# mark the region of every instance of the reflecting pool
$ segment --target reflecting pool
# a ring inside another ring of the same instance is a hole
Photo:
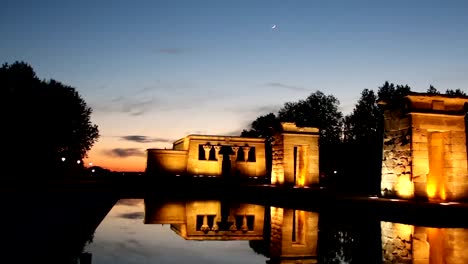
[[[262,263],[407,263],[424,264],[451,263],[455,264],[468,263],[468,229],[461,227],[421,226],[412,224],[394,222],[367,214],[338,213],[332,210],[316,211],[229,200],[147,199],[119,199],[96,228],[93,238],[83,249],[85,258],[81,258],[81,263]]]

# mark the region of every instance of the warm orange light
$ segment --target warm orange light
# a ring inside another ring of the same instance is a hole
[[[446,200],[446,194],[445,189],[443,186],[440,191],[440,197],[442,200]]]
[[[295,185],[299,187],[304,187],[305,185],[305,181],[307,173],[308,162],[307,155],[308,150],[307,146],[299,146],[298,148],[297,167],[296,166],[297,175]]]
[[[427,192],[428,198],[433,199],[437,199],[446,200],[445,181],[444,173],[445,167],[444,160],[445,162],[444,144],[443,133],[437,132],[432,132],[429,136],[428,142],[429,166],[429,173],[427,177]]]
[[[414,193],[414,187],[413,183],[409,178],[408,176],[399,176],[398,179],[397,186],[396,186],[399,196],[403,198],[409,198],[413,197]]]
[[[428,197],[432,199],[433,198],[435,197],[436,191],[436,187],[434,183],[428,183],[427,186],[427,191],[426,189]]]
[[[284,182],[284,171],[280,169],[277,169],[279,170],[272,173],[271,184],[283,184]]]

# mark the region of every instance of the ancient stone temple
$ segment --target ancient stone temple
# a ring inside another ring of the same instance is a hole
[[[237,179],[235,180],[251,179],[268,181],[275,185],[308,186],[319,182],[318,128],[298,127],[293,123],[281,123],[281,131],[277,132],[273,144],[271,157],[266,157],[266,143],[264,138],[254,138],[227,136],[203,135],[190,135],[173,142],[173,149],[147,149],[147,164],[146,173],[151,177],[175,177],[180,176]],[[267,171],[267,158],[272,160],[271,176]]]
[[[173,149],[168,150],[164,149],[147,149],[147,174],[157,177],[170,176],[183,176],[187,175],[201,177],[221,177],[266,178],[265,139],[261,138],[250,138],[227,136],[190,135],[173,142]]]
[[[431,200],[455,200],[468,197],[468,179],[465,116],[468,97],[433,94],[411,93],[399,102],[379,102],[384,111],[384,137],[382,171],[381,190],[383,195],[405,198],[427,198]]]
[[[319,183],[319,152],[318,148],[319,132],[319,128],[305,127],[298,127],[293,123],[285,122],[281,124],[281,130],[275,137],[272,148],[272,169],[271,182],[272,184],[300,186],[307,186]]]

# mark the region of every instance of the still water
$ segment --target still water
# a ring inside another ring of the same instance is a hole
[[[91,241],[83,249],[91,257],[87,261],[96,264],[103,263],[219,263],[223,264],[236,263],[402,263],[428,264],[451,263],[455,264],[468,263],[468,229],[453,227],[449,228],[422,226],[384,221],[368,215],[337,214],[255,204],[221,200],[163,200],[141,199],[121,199],[112,208],[98,226]]]

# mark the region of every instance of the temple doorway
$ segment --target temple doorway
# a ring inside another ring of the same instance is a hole
[[[301,146],[295,146],[294,149],[294,182],[296,186],[304,186],[305,182],[305,178],[307,173],[307,146],[299,145]]]
[[[445,189],[445,180],[444,169],[445,165],[444,148],[444,138],[442,132],[429,132],[428,143],[429,167],[429,172],[427,178],[427,194],[429,199],[441,200],[445,200],[446,196]]]

